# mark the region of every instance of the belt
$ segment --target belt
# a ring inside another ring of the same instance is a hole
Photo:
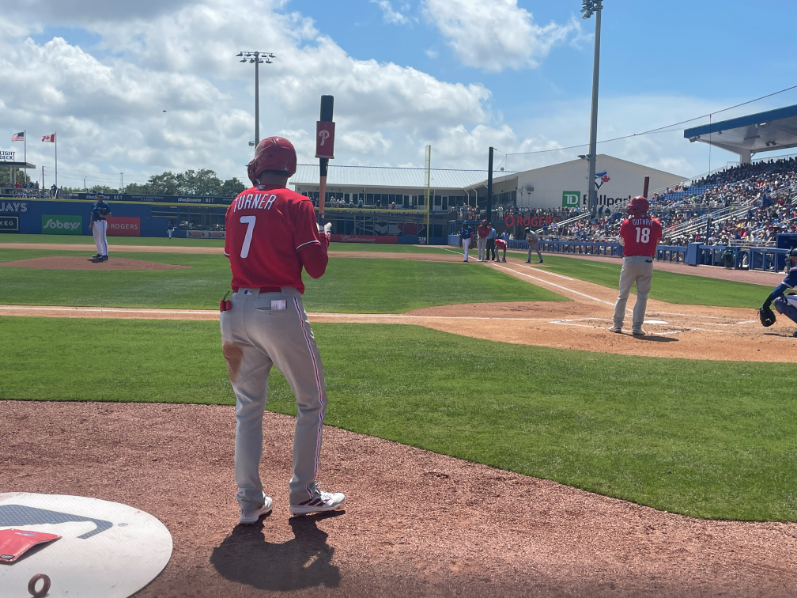
[[[260,293],[282,293],[282,287],[269,286],[265,286],[259,288]],[[233,286],[232,291],[236,293],[238,292],[240,287]]]

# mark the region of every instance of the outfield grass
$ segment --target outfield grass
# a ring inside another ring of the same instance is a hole
[[[123,237],[109,236],[108,240],[109,248],[112,253],[114,245],[131,246],[165,246],[217,247],[224,248],[224,239],[198,239],[176,238],[170,240],[165,237]],[[38,234],[1,234],[0,239],[0,250],[4,244],[17,243],[44,244],[85,244],[94,245],[93,235],[60,235]]]
[[[308,311],[358,313],[400,313],[417,308],[460,303],[568,300],[561,296],[503,273],[466,264],[415,261],[348,258],[332,258],[329,263],[326,274],[316,281],[304,275],[306,287],[305,304]],[[5,304],[213,309],[230,287],[231,277],[228,260],[222,255],[166,254],[129,252],[122,255],[126,258],[189,266],[188,270],[139,271],[45,270],[21,268],[3,268],[0,289],[0,303]],[[0,262],[55,256],[86,255],[63,251],[0,249]]]
[[[130,246],[199,247],[224,247],[224,240],[216,239],[202,239],[174,238],[170,240],[164,237],[118,237],[112,236],[108,238],[110,252],[113,253],[113,245]],[[443,246],[431,246],[419,247],[414,245],[353,243],[337,243],[330,243],[329,251],[354,251],[392,253],[448,253],[447,248]],[[93,237],[88,235],[2,234],[0,238],[0,249],[3,244],[18,243],[43,244],[94,244]]]
[[[315,324],[315,331],[324,361],[329,394],[328,424],[485,464],[696,517],[753,520],[797,521],[796,470],[797,403],[790,364],[712,362],[611,355],[493,343],[410,326]],[[86,320],[0,317],[5,337],[15,339],[0,352],[0,397],[11,399],[223,403],[234,403],[220,347],[217,322]],[[294,400],[282,376],[273,374],[268,409],[294,415]]]

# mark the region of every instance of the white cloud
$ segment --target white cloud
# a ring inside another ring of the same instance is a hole
[[[254,21],[245,0],[209,0],[140,18],[133,16],[124,20],[87,20],[83,28],[101,39],[84,48],[56,37],[45,43],[11,37],[6,30],[0,37],[0,66],[7,80],[13,80],[0,101],[0,130],[27,130],[30,138],[57,131],[59,140],[59,182],[70,184],[65,178],[70,171],[82,181],[82,172],[124,172],[127,181],[167,170],[211,168],[224,177],[243,177],[251,152],[247,142],[254,138],[253,65],[239,63],[234,55],[240,50],[268,49],[278,55],[273,64],[261,65],[261,137],[281,133],[294,141],[301,162],[314,161],[313,132],[321,94],[334,93],[338,133],[337,164],[406,163],[427,142],[436,143],[440,128],[489,122],[489,91],[480,84],[447,83],[419,70],[390,63],[353,59],[331,39],[319,34],[312,20],[297,13],[279,13],[282,2],[258,2],[264,18]],[[29,160],[53,170],[51,148],[30,143]],[[26,16],[32,30],[40,25],[32,13]],[[268,38],[269,47],[260,46]]]
[[[388,0],[370,0],[370,2],[378,5],[381,9],[383,13],[383,21],[387,23],[394,24],[405,25],[410,23],[411,19],[402,13],[394,10],[390,1]],[[405,5],[402,10],[407,10],[407,6]]]
[[[437,59],[439,55],[439,52],[435,50],[430,48],[430,49],[423,50],[427,56],[432,59]]]
[[[548,55],[554,45],[566,42],[571,35],[581,36],[581,24],[573,17],[563,26],[552,22],[544,26],[536,25],[532,14],[517,5],[517,0],[493,0],[489,2],[478,2],[474,0],[425,0],[423,12],[448,40],[458,58],[463,64],[490,72],[498,72],[508,68],[515,69],[534,68]]]

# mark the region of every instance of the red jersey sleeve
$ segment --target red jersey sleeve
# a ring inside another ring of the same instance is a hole
[[[319,233],[316,221],[315,209],[310,201],[301,201],[296,204],[296,212],[294,216],[295,227],[294,236],[296,247],[305,270],[313,278],[318,278],[324,274],[328,263],[327,242],[326,238],[320,238],[324,233]]]

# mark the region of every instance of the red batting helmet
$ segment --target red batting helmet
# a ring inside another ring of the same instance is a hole
[[[257,183],[259,176],[265,171],[277,171],[290,177],[296,172],[297,164],[297,158],[295,149],[289,140],[279,137],[270,137],[260,141],[256,148],[254,159],[247,165],[249,178],[253,184]]]
[[[627,209],[627,213],[632,214],[640,214],[648,212],[649,208],[649,203],[646,197],[641,196],[637,196],[632,198],[629,202]]]

